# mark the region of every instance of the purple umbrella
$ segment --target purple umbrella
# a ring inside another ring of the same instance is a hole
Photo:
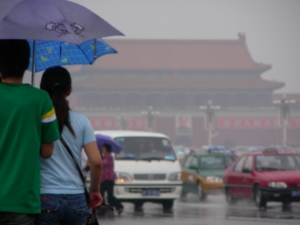
[[[102,146],[105,144],[109,144],[111,146],[112,152],[118,154],[122,149],[122,147],[115,141],[110,137],[105,135],[99,134],[97,134],[95,135],[97,144],[99,150],[101,150]]]
[[[49,41],[61,41],[70,43],[79,44],[85,41],[90,40],[97,39],[109,36],[122,35],[123,34],[99,16],[83,6],[70,1],[62,0],[1,0],[0,9],[0,39],[25,39]]]
[[[71,43],[76,44],[80,44],[86,41],[92,40],[96,40],[101,38],[110,36],[123,35],[123,34],[99,16],[83,6],[67,0],[1,0],[0,7],[0,39],[25,39],[33,41],[32,58],[31,62],[32,66],[32,85],[35,72],[35,64],[36,40],[41,41],[54,41]],[[97,57],[97,48],[96,46],[94,56],[96,60]]]

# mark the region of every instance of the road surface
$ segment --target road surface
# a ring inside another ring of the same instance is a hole
[[[201,202],[197,200],[197,196],[189,195],[186,199],[178,200],[175,202],[173,210],[168,212],[164,212],[161,205],[149,203],[144,204],[143,210],[139,211],[135,211],[133,205],[129,203],[124,203],[125,208],[122,215],[118,216],[116,212],[112,213],[108,213],[104,216],[99,216],[99,223],[102,225],[136,225],[141,224],[146,225],[150,224],[179,225],[216,225],[220,224],[225,225],[238,225],[242,224],[249,225],[263,225],[300,224],[300,203],[293,203],[290,209],[282,209],[282,205],[278,203],[268,203],[267,209],[258,209],[252,201],[241,201],[235,206],[227,206],[224,196],[209,196],[205,202]]]

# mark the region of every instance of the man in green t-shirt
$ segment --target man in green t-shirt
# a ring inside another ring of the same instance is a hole
[[[27,84],[22,84],[23,76],[25,71],[28,67],[30,59],[30,48],[27,40],[0,40],[0,76],[3,80],[0,84],[0,184],[0,224],[15,224],[30,225],[34,224],[34,215],[40,213],[40,156],[46,158],[51,157],[54,145],[53,142],[59,139],[59,132],[55,114],[51,99],[47,93],[39,89],[33,87]]]

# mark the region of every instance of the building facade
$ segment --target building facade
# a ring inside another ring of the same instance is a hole
[[[118,51],[118,54],[105,56],[97,60],[93,66],[82,66],[79,70],[71,72],[74,78],[74,92],[70,102],[73,109],[84,113],[89,117],[95,129],[136,129],[143,130],[149,128],[149,116],[147,120],[147,111],[151,106],[153,115],[153,121],[152,130],[167,134],[175,144],[179,144],[199,147],[207,144],[207,128],[204,113],[199,109],[211,102],[216,105],[221,109],[216,110],[216,117],[214,121],[213,144],[218,144],[230,146],[241,145],[258,145],[281,144],[281,129],[277,122],[277,111],[273,103],[274,91],[284,86],[282,82],[263,80],[262,74],[271,69],[271,65],[255,62],[249,53],[244,34],[239,34],[237,40],[126,40],[114,39],[107,42]],[[297,109],[292,112],[290,128],[288,129],[289,145],[298,145],[297,134],[300,138],[300,115]]]

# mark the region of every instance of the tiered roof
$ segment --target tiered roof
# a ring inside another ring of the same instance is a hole
[[[248,50],[244,35],[240,34],[238,40],[139,40],[115,39],[107,40],[108,43],[118,51],[118,54],[107,55],[99,59],[94,64],[92,68],[121,70],[125,69],[134,70],[200,70],[206,71],[219,70],[239,70],[237,71],[251,70],[263,72],[270,69],[272,66],[261,63],[254,62]]]
[[[195,89],[208,90],[213,90],[211,89],[220,90],[235,90],[239,89],[242,90],[247,89],[256,90],[267,89],[271,90],[283,87],[284,85],[283,83],[272,81],[262,80],[258,78],[227,78],[209,79],[209,77],[205,78],[198,78],[186,79],[182,77],[157,78],[153,78],[135,77],[134,78],[122,77],[114,78],[114,79],[107,77],[103,77],[99,76],[87,76],[87,79],[79,81],[78,84],[82,87],[90,88],[113,89],[128,89],[133,90],[162,89],[169,88],[173,90]]]
[[[271,65],[255,62],[252,58],[247,47],[244,34],[239,34],[239,38],[235,40],[143,40],[111,39],[106,41],[119,52],[116,54],[106,55],[97,60],[92,66],[84,66],[84,69],[77,72],[79,74],[86,74],[88,78],[84,81],[80,81],[77,85],[83,87],[130,89],[159,89],[163,88],[180,89],[240,89],[252,89],[256,90],[261,89],[274,90],[285,86],[280,82],[263,80],[258,76],[244,76],[245,73],[258,75],[270,69]],[[108,71],[119,75],[117,79],[100,75]],[[203,72],[208,76],[191,77],[185,76],[186,72],[193,72],[193,74],[199,74]],[[132,78],[122,74],[125,71],[137,71],[133,74],[141,74]],[[155,76],[149,78],[142,75],[141,71],[156,74]],[[174,74],[170,77],[161,77],[157,76],[161,70],[165,74]],[[208,74],[226,74],[223,77],[213,78]],[[236,79],[229,75],[233,73],[239,75]],[[95,77],[90,75],[100,73]]]

